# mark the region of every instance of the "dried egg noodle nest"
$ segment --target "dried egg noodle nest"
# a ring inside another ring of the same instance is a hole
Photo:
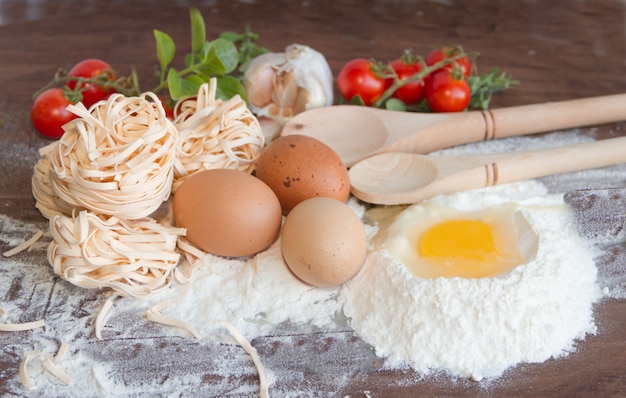
[[[264,145],[265,139],[257,119],[248,108],[245,102],[237,95],[225,101],[216,98],[217,81],[213,77],[209,84],[204,84],[200,87],[197,97],[189,98],[178,103],[175,110],[176,114],[174,122],[179,132],[179,137],[176,152],[174,191],[189,176],[198,171],[209,169],[229,168],[248,172],[252,171],[254,164]]]
[[[351,325],[360,336],[374,347],[378,356],[386,358],[386,366],[393,368],[410,367],[423,374],[446,372],[454,376],[469,377],[476,380],[497,377],[516,364],[526,362],[543,362],[552,357],[557,358],[575,350],[575,341],[596,332],[592,309],[593,304],[603,295],[596,283],[596,269],[590,247],[577,234],[572,215],[563,201],[563,195],[548,195],[540,182],[528,181],[435,198],[432,202],[463,210],[479,210],[510,202],[517,204],[539,238],[536,258],[496,277],[475,279],[455,278],[422,279],[412,275],[402,263],[392,257],[383,245],[373,247],[360,273],[345,285],[341,292],[345,313],[351,320]]]
[[[57,144],[51,147],[48,155],[51,171],[49,182],[55,195],[63,202],[75,207],[88,209],[95,213],[111,215],[126,219],[138,219],[152,214],[171,193],[176,142],[178,133],[173,123],[165,117],[165,112],[158,97],[152,93],[145,93],[138,97],[126,97],[120,94],[113,94],[108,100],[97,103],[88,110],[81,103],[69,109],[79,117],[66,125],[64,134]]]
[[[174,276],[173,272],[179,261],[181,255],[175,252],[177,237],[186,232],[180,228],[167,227],[149,218],[137,220],[123,220],[113,216],[109,217],[82,211],[75,218],[57,214],[50,219],[50,230],[54,239],[48,249],[48,259],[55,273],[75,285],[88,289],[108,287],[129,296],[140,298],[145,298],[170,286]]]

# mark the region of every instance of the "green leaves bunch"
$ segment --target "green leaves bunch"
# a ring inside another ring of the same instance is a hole
[[[155,29],[154,34],[156,45],[156,51],[159,64],[159,84],[153,91],[157,93],[167,88],[173,101],[188,96],[196,95],[201,84],[206,83],[213,77],[217,79],[217,97],[226,99],[238,94],[246,101],[246,94],[241,81],[241,76],[249,60],[269,50],[257,45],[258,35],[252,33],[247,27],[243,35],[232,32],[224,32],[217,38],[213,40],[207,40],[204,20],[199,10],[191,7],[190,11],[191,33],[191,52],[184,56],[184,68],[177,70],[171,65],[176,55],[176,47],[173,39],[166,33]]]

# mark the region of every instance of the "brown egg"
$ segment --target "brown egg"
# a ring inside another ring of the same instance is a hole
[[[269,186],[276,194],[281,204],[283,213],[287,214],[296,205],[306,199],[314,197],[329,197],[345,202],[350,194],[350,183],[347,168],[339,157],[329,146],[314,138],[301,135],[291,135],[278,138],[270,143],[261,153],[256,165],[255,175]]]
[[[360,269],[365,259],[367,247],[367,239],[363,223],[353,210],[344,203],[332,198],[316,197],[304,201],[299,204],[286,216],[281,233],[281,250],[285,261],[293,273],[303,281],[312,285],[324,287],[337,286],[351,279]]]
[[[256,177],[241,171],[226,169],[213,169],[195,173],[178,188],[173,198],[173,211],[176,225],[187,229],[186,236],[190,242],[205,252],[228,257],[249,256],[263,250],[272,244],[278,236],[282,220],[282,214],[280,204],[274,192],[264,183]]]

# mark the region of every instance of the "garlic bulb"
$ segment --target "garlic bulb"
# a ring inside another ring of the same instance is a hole
[[[333,101],[333,77],[330,67],[322,54],[307,46],[296,44],[288,45],[283,53],[264,53],[251,61],[245,73],[243,82],[248,98],[250,108],[258,117],[263,129],[265,137],[269,139],[273,138],[290,118],[301,112],[312,108],[331,105]]]

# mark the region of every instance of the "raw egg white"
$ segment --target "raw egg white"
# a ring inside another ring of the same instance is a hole
[[[400,213],[390,227],[384,244],[391,255],[403,263],[411,273],[420,278],[454,277],[471,278],[493,277],[534,259],[537,251],[538,238],[516,204],[502,204],[478,210],[468,211],[461,210],[435,203],[428,202],[409,207]]]

